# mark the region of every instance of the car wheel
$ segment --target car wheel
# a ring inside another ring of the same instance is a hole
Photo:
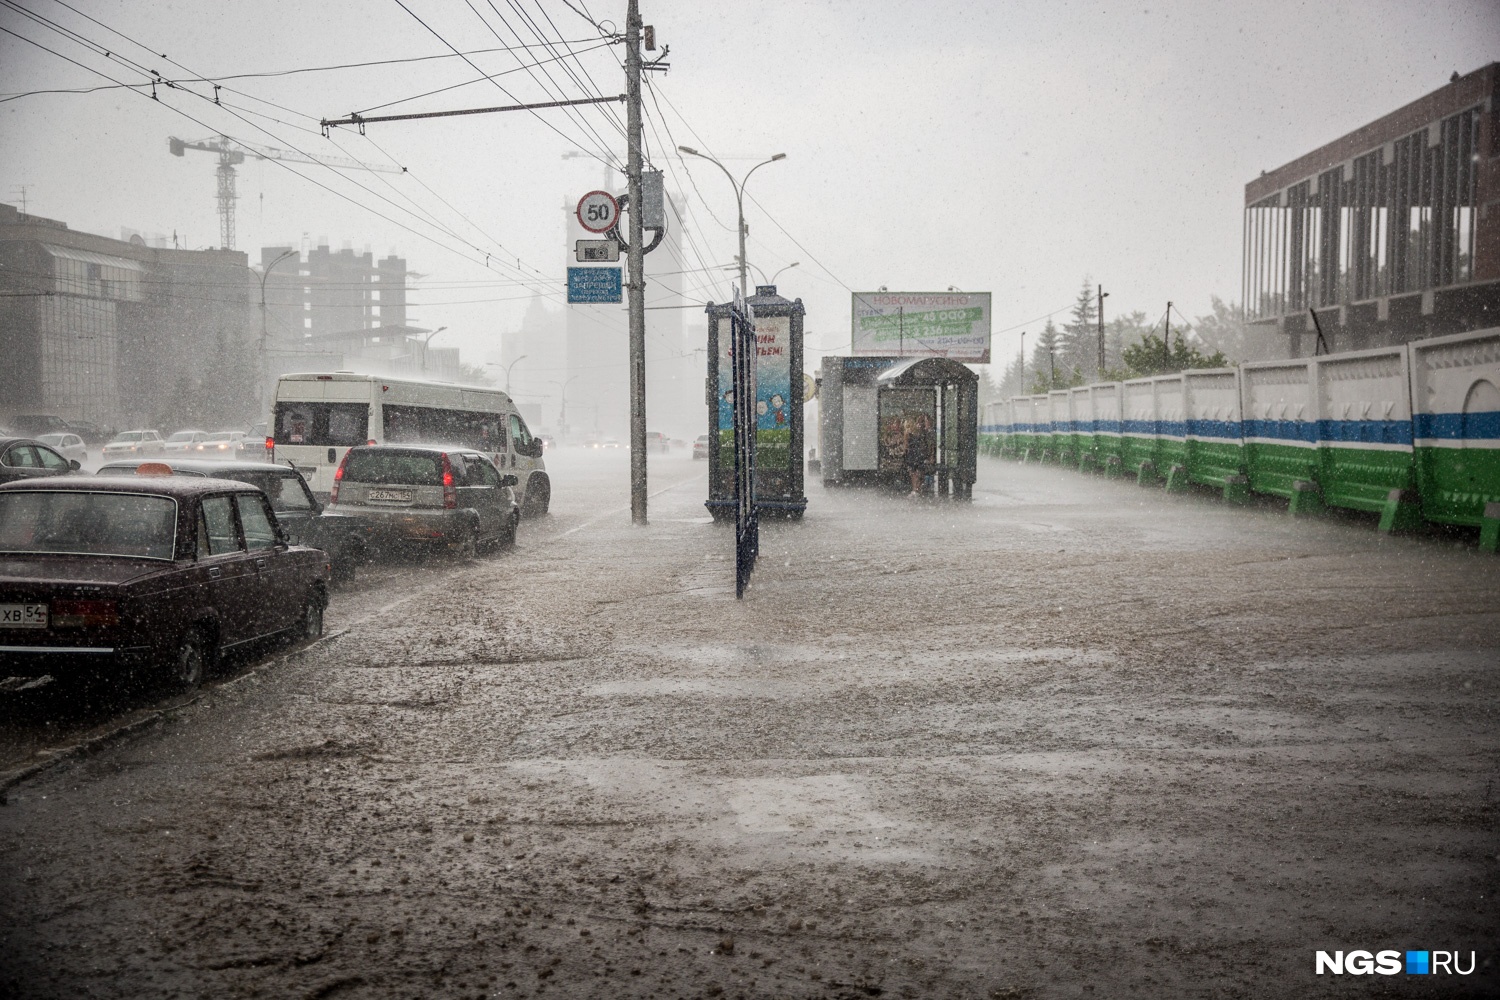
[[[544,477],[536,475],[528,485],[526,498],[523,507],[523,513],[527,516],[542,516],[547,514],[550,506],[550,482]]]
[[[318,590],[314,589],[309,592],[305,601],[299,625],[299,638],[306,641],[313,641],[321,637],[324,631],[324,620],[325,602]]]
[[[513,548],[516,543],[519,525],[521,517],[518,509],[512,516],[510,525],[508,531],[500,537],[499,544],[501,548]]]
[[[479,547],[479,535],[477,527],[469,530],[465,537],[454,549],[455,556],[460,559],[471,560],[476,557]]]
[[[170,658],[168,679],[174,688],[183,691],[195,690],[202,682],[208,669],[210,658],[209,646],[201,630],[194,628],[184,634]]]

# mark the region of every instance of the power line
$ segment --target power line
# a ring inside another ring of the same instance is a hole
[[[457,48],[424,21],[401,0],[393,1],[404,10],[438,40],[456,54],[462,55]],[[596,156],[535,111],[532,115],[573,146],[592,158],[599,159]],[[523,103],[491,76],[486,75],[492,84],[515,103]],[[470,59],[462,57],[476,72],[483,74],[483,70]],[[600,160],[607,165],[614,166],[607,160]]]
[[[375,111],[479,83],[484,82],[492,77],[504,76],[523,71],[524,67],[518,66],[514,68],[439,88],[408,97],[402,98],[362,110],[356,113],[363,116],[371,111]],[[583,51],[584,52],[592,51],[609,46],[610,42],[601,42]],[[484,53],[509,50],[501,48],[474,50],[472,51]],[[452,58],[451,53],[439,56],[421,57],[424,58]],[[543,60],[547,62],[556,60]]]

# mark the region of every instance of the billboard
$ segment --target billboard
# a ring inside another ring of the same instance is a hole
[[[910,357],[945,357],[959,362],[986,364],[990,361],[991,313],[991,293],[941,292],[937,293],[889,292],[854,292],[852,309],[852,354]]]

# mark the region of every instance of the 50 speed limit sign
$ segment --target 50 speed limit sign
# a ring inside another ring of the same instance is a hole
[[[586,230],[596,233],[605,233],[615,226],[619,215],[619,207],[615,198],[607,192],[597,190],[588,193],[581,198],[577,206],[576,213],[580,225]]]

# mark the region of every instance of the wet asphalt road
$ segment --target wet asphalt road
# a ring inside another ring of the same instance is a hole
[[[1381,538],[1364,519],[1291,520],[1274,504],[1232,511],[1208,495],[1171,496],[1057,470],[983,460],[973,505],[928,504],[812,486],[805,522],[766,525],[756,582],[745,602],[733,601],[731,534],[703,516],[703,462],[653,458],[651,527],[628,523],[628,455],[556,453],[555,515],[524,525],[518,550],[467,564],[388,567],[335,600],[328,627],[343,633],[300,653],[272,655],[141,733],[26,780],[0,809],[0,994],[24,997],[253,996],[863,997],[1494,995],[1500,792],[1500,565],[1463,537]],[[1442,979],[1313,976],[1315,949],[1477,951],[1476,972]]]

